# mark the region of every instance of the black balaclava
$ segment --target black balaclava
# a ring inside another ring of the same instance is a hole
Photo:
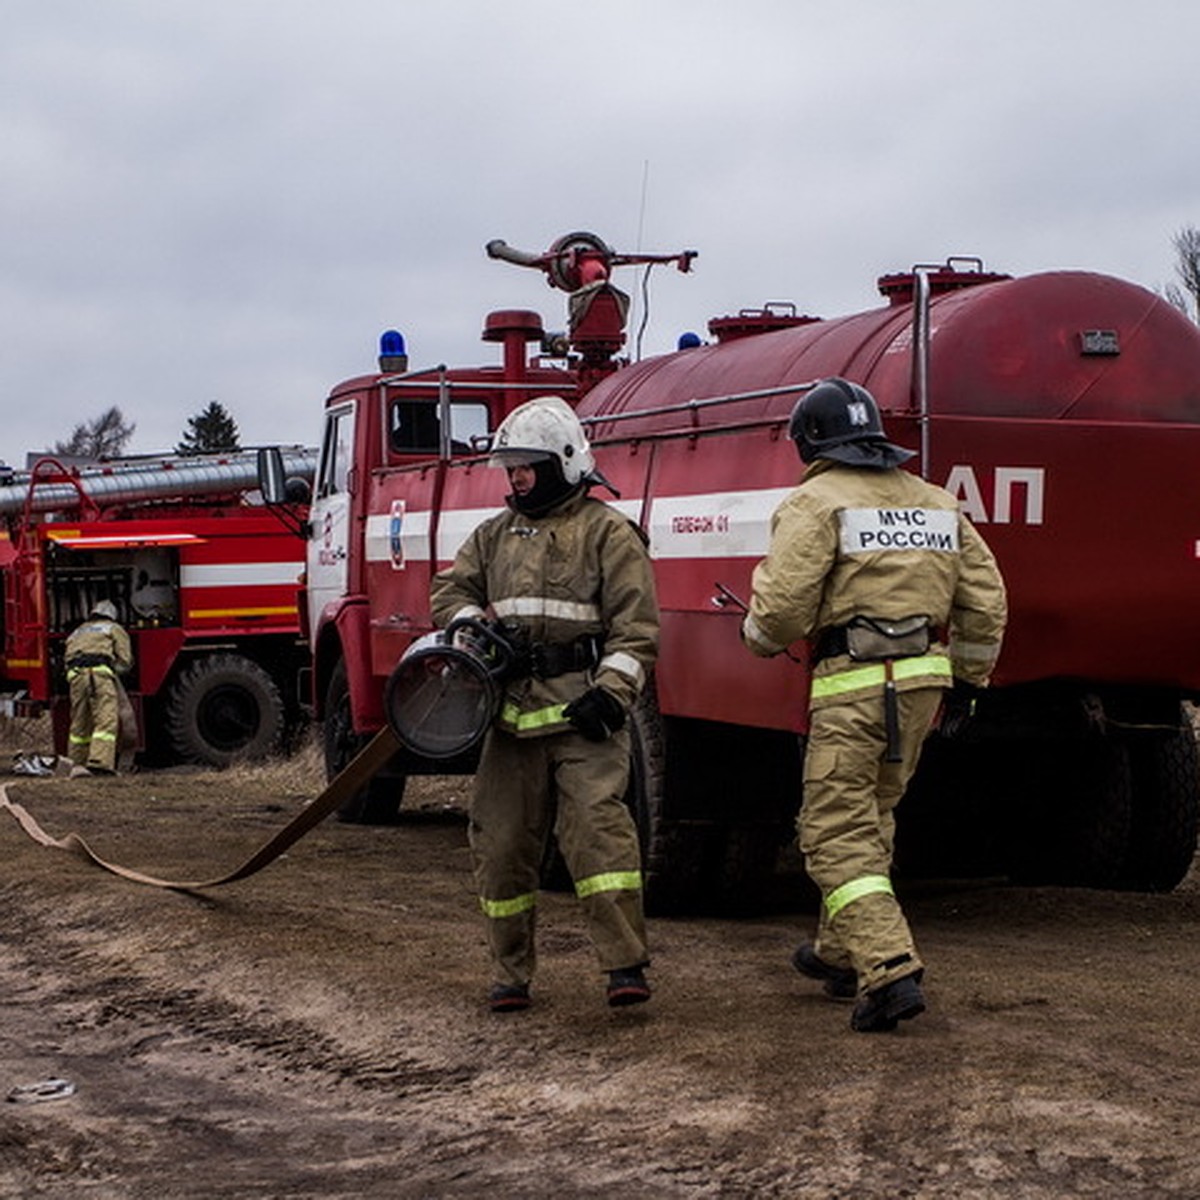
[[[507,499],[508,503],[523,515],[532,516],[543,515],[585,486],[583,481],[573,485],[568,483],[564,477],[560,460],[555,454],[534,461],[530,464],[535,474],[535,482],[533,488],[523,496],[513,492]]]

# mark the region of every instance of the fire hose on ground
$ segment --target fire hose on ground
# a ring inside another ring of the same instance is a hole
[[[213,879],[185,881],[164,879],[110,862],[96,854],[83,838],[73,832],[59,839],[45,832],[31,814],[20,804],[8,798],[8,785],[0,785],[0,810],[7,810],[33,841],[48,847],[64,850],[127,880],[160,888],[184,891],[208,889],[236,882],[256,873],[279,856],[365,785],[399,747],[390,728],[383,728],[316,799],[239,866],[227,874]]]
[[[368,784],[402,745],[428,758],[445,759],[464,753],[482,738],[498,707],[502,680],[512,661],[512,649],[490,624],[464,618],[413,643],[392,672],[385,689],[385,708],[389,721],[309,805],[236,868],[222,876],[204,880],[169,880],[110,862],[99,855],[75,832],[58,839],[46,832],[24,806],[8,798],[8,786],[0,783],[0,810],[7,810],[32,840],[44,846],[67,851],[111,873],[135,883],[179,891],[206,890],[243,880],[263,869]]]

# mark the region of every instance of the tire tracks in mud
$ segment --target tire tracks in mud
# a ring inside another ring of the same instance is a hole
[[[694,1143],[695,1128],[684,1106],[668,1120],[631,1106],[623,1145],[613,1147],[604,1125],[620,1111],[624,1087],[637,1087],[638,1063],[628,1066],[629,1081],[613,1079],[605,1063],[577,1053],[578,1034],[569,1027],[526,1026],[535,1037],[525,1045],[515,1027],[462,1036],[448,1062],[429,1061],[428,1031],[414,1038],[415,1051],[352,1048],[317,1025],[275,1014],[254,997],[244,1004],[194,979],[177,985],[130,962],[122,939],[102,936],[111,923],[98,913],[82,918],[16,903],[12,890],[0,888],[7,937],[0,947],[0,988],[11,1003],[0,1045],[0,1060],[14,1080],[59,1074],[78,1083],[78,1094],[56,1107],[0,1112],[0,1195],[74,1197],[82,1186],[98,1197],[347,1196],[580,1195],[601,1178],[618,1187],[653,1182],[653,1195],[713,1195],[714,1172],[701,1161],[649,1165],[645,1147],[657,1141]],[[560,1082],[555,1056],[566,1051],[581,1069],[575,1082]],[[393,1036],[403,1047],[408,1029],[398,1019]],[[304,1151],[295,1157],[285,1148],[299,1139]]]
[[[53,1104],[0,1107],[0,1196],[76,1196],[85,1185],[89,1195],[120,1197],[193,1197],[285,1195],[397,1196],[396,1150],[406,1142],[417,1148],[423,1139],[421,1101],[443,1097],[470,1082],[474,1070],[434,1068],[400,1052],[381,1058],[347,1051],[319,1031],[299,1021],[271,1019],[193,986],[174,991],[156,981],[113,965],[101,954],[53,939],[39,941],[35,956],[0,947],[0,987],[8,1000],[0,1050],[6,1085],[57,1075],[77,1083],[76,1095]],[[483,1139],[439,1138],[441,1157],[471,1156]]]
[[[469,1084],[480,1070],[465,1064],[443,1067],[429,1065],[412,1056],[394,1052],[386,1056],[350,1049],[314,1026],[293,1018],[270,1016],[196,984],[177,986],[132,969],[120,955],[111,958],[97,944],[86,945],[53,923],[21,910],[0,890],[0,902],[6,903],[9,944],[0,954],[0,969],[9,982],[6,993],[33,993],[25,1001],[58,1011],[62,1030],[70,1032],[153,1029],[131,1044],[129,1054],[148,1053],[168,1041],[198,1041],[208,1047],[242,1051],[265,1059],[273,1068],[295,1074],[314,1072],[348,1086],[369,1091],[384,1091],[397,1099]]]
[[[481,1005],[487,978],[459,829],[374,831],[329,827],[246,889],[216,900],[142,893],[13,841],[9,875],[0,885],[0,1062],[16,1083],[59,1074],[77,1081],[80,1093],[56,1104],[0,1107],[0,1196],[179,1197],[573,1197],[613,1189],[657,1197],[784,1198],[878,1195],[1056,1200],[1065,1195],[1200,1196],[1200,1170],[1189,1151],[1200,1086],[1200,1020],[1179,999],[1179,981],[1196,972],[1200,895],[1195,881],[1168,897],[950,883],[911,889],[905,902],[928,960],[930,1012],[894,1038],[851,1036],[846,1007],[833,1006],[787,965],[796,922],[789,917],[733,922],[680,919],[653,922],[655,1002],[617,1020],[607,1008],[570,896],[544,898],[535,1009],[516,1020],[494,1019]],[[227,845],[194,836],[230,803],[223,778],[206,793],[190,779],[169,813],[116,797],[85,815],[142,848],[219,859]],[[76,819],[77,798],[42,789],[39,806],[60,822]]]

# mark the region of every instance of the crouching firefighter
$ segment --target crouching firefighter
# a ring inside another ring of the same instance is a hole
[[[490,464],[506,469],[511,487],[506,509],[479,525],[460,549],[452,566],[434,577],[431,600],[434,620],[441,628],[466,617],[495,622],[518,649],[519,666],[508,673],[497,716],[485,737],[471,803],[469,837],[495,974],[489,1002],[495,1012],[528,1008],[535,965],[535,916],[541,866],[551,827],[570,872],[607,985],[607,1002],[615,1007],[649,1000],[640,854],[636,829],[623,800],[628,780],[630,744],[626,718],[657,656],[658,614],[649,556],[640,530],[612,507],[589,495],[589,488],[602,482],[578,417],[561,398],[546,396],[530,400],[510,413],[496,432]]]
[[[812,657],[809,728],[798,835],[808,874],[820,889],[822,901],[815,940],[797,949],[792,964],[835,997],[857,997],[850,1026],[860,1032],[889,1030],[924,1011],[923,966],[890,880],[895,828],[894,811],[917,764],[922,744],[952,688],[945,711],[972,704],[976,690],[985,686],[1000,649],[1007,612],[1005,590],[995,559],[949,493],[899,468],[913,453],[886,441],[875,399],[858,384],[837,378],[819,382],[794,407],[789,431],[807,468],[803,480],[774,512],[768,554],[755,568],[751,602],[742,629],[743,641],[757,654],[770,657],[800,638],[809,640]]]

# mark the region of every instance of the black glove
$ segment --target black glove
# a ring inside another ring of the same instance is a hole
[[[585,738],[597,742],[602,742],[624,726],[626,717],[623,707],[611,694],[598,687],[593,687],[565,707],[564,716]]]
[[[961,680],[956,679],[951,689],[944,695],[939,730],[944,738],[954,738],[960,736],[974,717],[978,698],[983,693],[984,689]]]

